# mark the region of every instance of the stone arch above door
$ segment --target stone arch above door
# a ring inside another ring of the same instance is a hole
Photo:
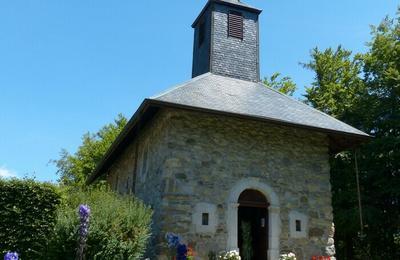
[[[268,211],[268,222],[269,227],[268,236],[268,258],[271,260],[279,259],[279,242],[281,230],[280,209],[279,197],[275,192],[272,187],[267,184],[258,178],[246,178],[237,182],[230,190],[227,202],[227,228],[228,232],[227,247],[228,251],[234,250],[238,251],[238,224],[237,226],[238,218],[238,200],[241,193],[246,190],[251,189],[261,192],[267,199],[270,204]]]

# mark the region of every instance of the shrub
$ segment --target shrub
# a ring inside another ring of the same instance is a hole
[[[211,250],[208,254],[208,260],[241,260],[241,258],[238,252],[236,251],[227,251],[229,252],[223,251],[217,254],[216,252],[212,251]]]
[[[56,221],[56,209],[60,202],[60,197],[55,186],[47,183],[41,183],[28,179],[21,180],[15,179],[7,180],[0,178],[0,256],[9,251],[14,251],[18,252],[22,259],[41,259],[40,254],[46,247],[46,239],[51,236],[54,225]]]
[[[59,208],[58,213],[57,223],[55,227],[55,236],[51,239],[48,253],[43,259],[74,259],[76,255],[77,241],[77,233],[79,222],[77,210],[80,204],[86,204],[91,208],[91,213],[89,227],[89,232],[86,244],[86,259],[140,259],[145,251],[148,240],[150,236],[151,210],[145,206],[139,201],[130,196],[121,196],[104,188],[91,189],[86,191],[76,190],[67,190],[64,202]]]
[[[241,258],[238,252],[236,251],[230,251],[226,252],[221,252],[217,257],[218,260],[240,260]]]
[[[280,256],[280,260],[296,260],[296,255],[293,253],[292,252],[285,254],[281,254]]]

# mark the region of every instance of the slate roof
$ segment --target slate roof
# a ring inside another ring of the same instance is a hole
[[[324,132],[328,134],[330,151],[336,153],[354,147],[371,137],[365,133],[332,117],[263,85],[263,84],[217,75],[210,73],[206,73],[168,90],[158,95],[144,100],[141,105],[112,145],[87,181],[89,185],[108,170],[114,161],[125,148],[137,135],[146,122],[152,119],[160,108],[167,107],[205,112],[215,114],[258,120],[299,128],[304,128],[319,132]]]
[[[336,132],[368,137],[368,135],[361,131],[307,105],[267,87],[261,83],[256,83],[228,77],[217,75],[210,73],[206,73],[178,86],[149,99],[196,108],[222,112],[289,124]]]
[[[231,4],[234,4],[239,6],[253,9],[258,10],[260,9],[251,6],[247,4],[242,2],[239,0],[216,0],[216,2],[223,2]]]

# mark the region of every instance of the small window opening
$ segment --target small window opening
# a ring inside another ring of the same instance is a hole
[[[302,231],[301,228],[301,221],[300,220],[296,220],[296,230],[297,232],[301,232]]]
[[[231,37],[242,39],[243,39],[243,17],[241,13],[233,11],[231,11],[228,16],[228,36]]]
[[[205,226],[209,225],[209,213],[202,213],[202,225]]]
[[[199,26],[199,44],[198,42],[199,47],[204,43],[205,37],[205,23],[206,22],[202,21]]]
[[[118,191],[119,185],[119,175],[116,175],[115,184],[115,191]]]

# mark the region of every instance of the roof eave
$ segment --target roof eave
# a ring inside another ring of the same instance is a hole
[[[101,160],[99,164],[98,164],[93,172],[88,178],[86,182],[87,184],[91,184],[92,183],[98,178],[102,175],[104,169],[103,169],[106,165],[107,162],[115,151],[117,150],[120,145],[125,139],[136,125],[137,125],[141,118],[141,117],[149,106],[149,100],[145,99],[141,104],[138,109],[128,122],[127,124],[122,131],[117,137]]]
[[[148,99],[153,105],[157,105],[167,107],[177,108],[195,111],[205,112],[208,113],[217,114],[234,117],[246,119],[251,119],[261,121],[276,123],[276,124],[300,128],[326,133],[337,134],[349,137],[359,138],[364,140],[368,140],[374,138],[367,134],[361,135],[353,133],[346,132],[323,128],[306,125],[299,124],[277,119],[273,118],[263,117],[245,114],[236,113],[210,109],[198,107],[191,106],[163,101],[152,99]]]
[[[104,173],[110,165],[108,162],[111,158],[114,152],[116,152],[130,133],[140,121],[143,115],[149,107],[156,107],[160,108],[163,107],[174,108],[207,113],[227,116],[245,119],[255,120],[272,123],[285,126],[309,130],[328,134],[333,141],[335,136],[352,141],[352,144],[347,143],[346,147],[340,148],[340,145],[334,148],[332,148],[330,143],[330,153],[337,153],[347,149],[352,148],[368,141],[374,137],[366,134],[362,135],[316,127],[305,125],[297,124],[273,118],[259,117],[251,115],[215,110],[167,102],[154,99],[145,99],[136,112],[129,121],[124,129],[111,146],[92,174],[87,180],[87,184],[91,184]]]

